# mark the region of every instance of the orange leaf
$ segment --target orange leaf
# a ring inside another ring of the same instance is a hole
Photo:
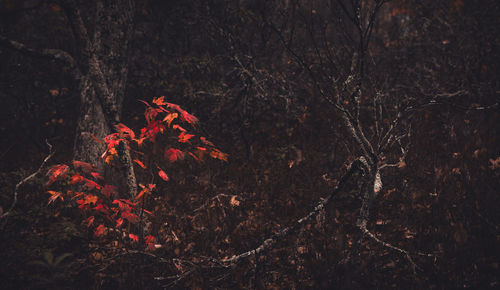
[[[140,160],[136,159],[132,160],[135,162],[144,169],[146,169],[146,167]]]
[[[211,157],[222,160],[227,162],[228,160],[228,154],[222,152],[216,149],[212,151],[211,150],[210,155]]]
[[[182,132],[186,132],[187,130],[176,124],[171,127],[175,130],[176,129],[177,129],[181,131]]]
[[[163,122],[166,122],[170,128],[171,123],[174,119],[178,117],[178,113],[171,113],[167,115],[163,120]]]
[[[158,98],[153,98],[153,101],[152,102],[157,105],[160,106],[168,104],[164,101],[164,96],[162,96]]]
[[[70,185],[71,184],[75,184],[79,183],[83,181],[83,176],[79,175],[81,174],[76,174],[71,177]]]
[[[181,133],[178,137],[178,141],[182,143],[187,143],[189,142],[189,138],[190,139],[195,135],[189,134],[184,133],[186,132],[181,132]]]
[[[174,162],[178,160],[179,159],[183,159],[184,157],[184,153],[180,150],[172,148],[169,149],[165,151],[165,156],[170,162]]]
[[[63,202],[64,200],[61,192],[53,191],[47,191],[47,192],[52,195],[51,196],[49,199],[49,201],[47,205],[48,205],[53,202],[58,198],[60,198]]]
[[[116,220],[116,227],[118,228],[122,225],[124,220],[122,219],[124,218],[120,218]]]
[[[88,204],[93,203],[95,204],[97,202],[98,198],[97,196],[90,194],[86,196],[85,196],[84,200],[84,204]]]

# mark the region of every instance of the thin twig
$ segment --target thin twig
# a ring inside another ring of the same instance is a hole
[[[56,152],[52,150],[52,146],[46,139],[46,144],[48,145],[49,149],[49,153],[42,162],[37,171],[36,171],[30,175],[20,181],[20,182],[16,184],[15,189],[13,195],[13,200],[11,205],[7,211],[3,213],[0,217],[1,220],[9,215],[10,215],[18,200],[19,188],[24,184],[35,177],[40,174],[43,168],[47,162],[55,153]]]

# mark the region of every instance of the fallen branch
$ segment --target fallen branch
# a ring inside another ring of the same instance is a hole
[[[55,151],[52,150],[52,146],[46,139],[46,144],[48,145],[49,149],[49,153],[45,158],[39,167],[38,170],[30,175],[23,179],[18,183],[17,183],[15,187],[13,200],[11,205],[7,211],[3,213],[0,217],[1,220],[9,215],[10,215],[17,202],[18,198],[18,192],[20,187],[31,179],[35,177],[40,174],[43,168],[49,159],[54,155]]]
[[[393,245],[380,239],[372,233],[366,228],[366,224],[364,223],[365,224],[358,225],[359,229],[361,230],[363,234],[371,238],[375,241],[383,246],[391,249],[401,253],[404,255],[411,265],[413,273],[416,274],[416,269],[422,270],[421,269],[413,260],[411,256],[409,251],[403,249]],[[435,257],[435,256],[431,254],[422,253],[418,252],[420,253],[416,253],[417,255],[431,257]]]
[[[223,263],[227,265],[232,266],[236,265],[239,261],[245,258],[259,254],[274,244],[277,240],[286,236],[292,233],[299,228],[308,221],[315,217],[320,211],[324,209],[336,194],[342,190],[344,186],[352,175],[358,170],[362,164],[358,158],[350,165],[346,173],[342,177],[337,185],[331,193],[326,197],[321,199],[312,211],[302,218],[296,221],[293,225],[286,228],[273,235],[264,241],[261,245],[256,248],[232,257],[221,261]]]

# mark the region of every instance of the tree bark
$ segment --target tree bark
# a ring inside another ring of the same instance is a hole
[[[105,145],[97,143],[94,137],[101,139],[114,132],[116,124],[120,123],[122,106],[126,87],[128,68],[128,45],[132,33],[134,4],[131,0],[104,1],[96,1],[95,19],[88,19],[87,23],[93,23],[93,35],[92,40],[88,34],[89,30],[83,20],[77,4],[71,0],[62,1],[76,38],[80,44],[79,59],[79,67],[82,72],[79,83],[81,106],[77,124],[74,148],[74,159],[92,163],[99,161],[98,166],[104,169],[107,180],[118,187],[119,192],[126,193],[130,196],[135,196],[137,187],[129,150],[125,144],[120,144],[119,156],[117,166],[111,167],[104,166],[100,157],[105,149]]]

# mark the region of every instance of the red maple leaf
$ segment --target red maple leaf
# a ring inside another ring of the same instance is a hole
[[[104,232],[106,228],[105,229],[104,225],[100,224],[102,225],[99,225],[96,229],[94,233],[94,236],[97,237],[101,236]]]
[[[53,202],[57,199],[60,198],[63,202],[64,200],[64,199],[61,192],[55,191],[47,191],[50,195],[51,193],[51,197],[50,197],[47,205],[48,205]]]
[[[104,178],[97,172],[93,172],[89,173],[96,179],[99,179],[104,180]]]
[[[81,169],[84,173],[88,174],[96,169],[95,166],[92,165],[86,162],[74,160],[72,163],[76,170],[77,169]]]
[[[172,148],[169,149],[165,151],[165,156],[170,162],[174,162],[178,160],[179,159],[183,159],[184,157],[184,153],[180,150]]]
[[[215,146],[212,142],[208,141],[205,137],[200,137],[200,140],[205,144],[210,146],[215,147]]]
[[[115,200],[114,199],[113,204],[118,204],[119,209],[125,212],[131,211],[131,207],[126,203],[122,200]]]
[[[118,218],[116,221],[116,227],[118,228],[122,225],[124,220],[122,219],[124,218]]]
[[[222,160],[227,162],[228,160],[228,154],[222,152],[216,149],[214,149],[214,150],[210,152],[210,156],[214,158]]]
[[[79,183],[83,181],[83,176],[82,176],[79,174],[74,174],[71,178],[70,184],[75,184]]]
[[[182,143],[187,143],[189,142],[189,138],[190,139],[195,135],[189,134],[184,133],[186,132],[181,132],[181,133],[178,137],[178,141]]]
[[[169,181],[169,177],[168,176],[164,171],[160,169],[158,172],[158,175],[165,181]]]
[[[95,218],[96,217],[92,216],[88,218],[82,223],[88,227],[90,227],[93,223]]]
[[[60,178],[64,178],[69,168],[68,166],[64,164],[59,164],[61,165],[55,165],[51,168],[47,174],[49,175],[49,180],[46,184],[46,185],[50,185],[51,184]]]
[[[130,239],[132,239],[132,241],[137,242],[139,241],[139,237],[137,235],[130,233],[129,236]]]
[[[187,130],[176,124],[171,127],[175,130],[176,129],[177,129],[181,131],[182,132],[186,132]]]
[[[95,182],[86,178],[84,178],[85,184],[86,187],[90,190],[94,189],[95,188],[99,190],[100,188],[101,190],[101,186]]]
[[[135,214],[123,211],[121,214],[121,217],[128,220],[131,223],[135,223],[139,222],[139,217],[136,215]]]
[[[186,111],[183,110],[182,109],[180,118],[184,121],[185,121],[191,124],[192,125],[196,125],[198,122],[198,118],[190,114]]]
[[[120,134],[122,136],[125,138],[128,136],[130,139],[134,139],[135,137],[135,133],[128,127],[121,123],[115,126],[117,130]]]
[[[146,169],[146,166],[142,163],[144,162],[139,161],[141,160],[136,159],[132,160],[135,162],[144,169]]]

